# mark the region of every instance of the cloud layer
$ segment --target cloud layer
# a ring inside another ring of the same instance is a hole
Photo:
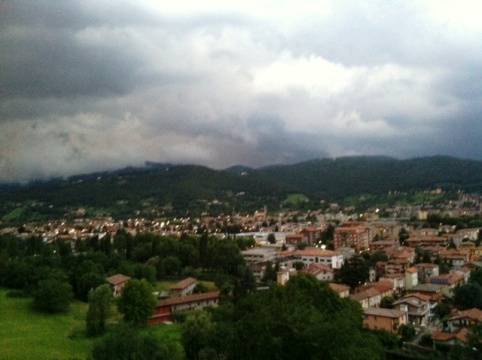
[[[477,18],[482,9],[478,1],[289,1],[245,1],[241,2],[213,1],[109,0],[76,0],[58,3],[47,0],[2,0],[0,6],[0,181],[27,180],[142,164],[145,160],[204,164],[217,168],[239,163],[256,166],[273,163],[297,161],[315,157],[361,154],[380,154],[405,157],[440,153],[481,159],[482,109],[482,24]]]

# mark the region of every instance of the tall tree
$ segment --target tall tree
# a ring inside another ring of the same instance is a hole
[[[473,282],[469,282],[468,284],[460,286],[455,289],[453,298],[453,302],[456,307],[460,309],[467,309],[476,307],[482,309],[482,287],[477,283]]]
[[[355,255],[343,264],[337,275],[337,279],[341,282],[346,284],[353,288],[366,282],[369,278],[369,266],[367,262],[363,257],[359,255]]]
[[[124,321],[137,325],[145,325],[148,319],[151,315],[156,304],[156,300],[153,294],[153,290],[150,284],[145,280],[134,280],[129,281],[125,286],[123,290],[122,295],[118,303],[119,310],[124,316]]]
[[[111,310],[112,298],[112,291],[108,284],[102,285],[97,288],[89,293],[89,306],[86,319],[86,323],[87,333],[91,336],[95,336],[104,333],[105,329],[106,321],[110,315]]]
[[[188,317],[182,326],[182,341],[187,358],[191,360],[199,360],[201,351],[210,348],[211,337],[214,335],[214,325],[209,314],[205,312],[195,312]]]

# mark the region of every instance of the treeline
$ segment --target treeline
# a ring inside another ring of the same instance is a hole
[[[239,251],[252,244],[250,239],[220,239],[206,235],[198,236],[186,236],[181,239],[151,235],[141,235],[133,236],[120,230],[112,239],[107,236],[101,239],[97,237],[84,241],[71,242],[59,241],[48,244],[37,238],[20,239],[12,236],[0,236],[0,286],[23,291],[27,293],[34,293],[43,280],[50,280],[54,279],[71,287],[74,297],[86,302],[89,291],[104,283],[107,276],[117,273],[121,273],[137,279],[144,279],[152,283],[159,279],[174,278],[185,276],[193,276],[214,281],[226,296],[240,296],[254,287],[254,280]]]

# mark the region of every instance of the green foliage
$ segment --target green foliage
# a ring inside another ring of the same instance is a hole
[[[217,334],[214,333],[215,327],[213,322],[209,314],[205,312],[195,312],[188,316],[184,323],[182,325],[182,341],[187,358],[195,360],[201,359],[208,351],[212,351],[215,349],[211,349],[211,343],[216,339],[212,338]]]
[[[39,310],[50,313],[58,313],[67,311],[73,296],[72,292],[72,288],[70,284],[58,279],[52,278],[40,281],[37,288],[34,293],[34,307]]]
[[[413,325],[409,324],[399,326],[398,332],[401,337],[402,341],[410,341],[415,337],[416,333],[416,331]]]
[[[452,308],[452,307],[451,303],[447,300],[441,300],[437,305],[434,310],[435,315],[441,320],[443,320],[450,315]]]
[[[193,292],[196,293],[205,293],[209,291],[208,287],[203,283],[202,282],[198,282],[195,287]]]
[[[460,309],[467,309],[476,307],[477,308],[482,309],[482,287],[478,283],[474,282],[469,282],[468,284],[462,285],[457,287],[454,291],[453,302],[456,307]]]
[[[140,169],[128,169],[35,183],[25,186],[13,187],[7,190],[0,190],[0,215],[7,221],[18,224],[32,220],[59,217],[80,207],[86,207],[92,214],[107,213],[117,217],[128,217],[140,209],[142,215],[151,216],[156,213],[161,214],[167,211],[174,215],[185,215],[189,208],[189,214],[199,214],[205,211],[216,214],[232,211],[253,211],[266,204],[270,208],[278,208],[283,204],[288,207],[310,207],[318,203],[319,198],[341,199],[366,194],[364,198],[380,204],[379,196],[386,200],[388,192],[393,190],[404,191],[431,188],[441,185],[449,189],[480,190],[482,181],[482,162],[444,157],[434,157],[400,160],[383,157],[346,157],[346,158],[314,160],[292,165],[273,166],[249,171],[249,177],[228,171],[218,171],[199,166],[153,166]],[[408,200],[416,202],[437,201],[441,195],[424,195],[413,196]],[[218,200],[217,206],[211,203],[214,199]],[[168,210],[164,205],[171,205]]]
[[[276,264],[274,267],[271,261],[268,261],[266,265],[266,267],[264,275],[262,280],[267,283],[269,283],[276,282],[277,278],[277,272],[279,268],[280,267]]]
[[[303,207],[305,204],[309,203],[309,199],[306,195],[299,193],[295,193],[297,194],[289,194],[283,202],[282,201],[283,206],[291,208],[295,208],[295,209]]]
[[[201,340],[188,347],[193,351],[186,351],[187,359],[201,359],[201,354],[208,354],[213,358],[244,360],[251,359],[282,360],[299,358],[300,354],[307,354],[313,359],[383,359],[383,352],[378,339],[362,330],[362,312],[358,304],[345,299],[341,299],[324,284],[309,276],[296,276],[290,280],[285,287],[275,287],[270,290],[252,294],[231,305],[221,306],[213,311],[211,321],[208,317],[198,321],[185,333],[188,339],[198,339],[193,334],[197,335],[204,328],[209,329],[202,335]]]
[[[473,283],[477,283],[478,285],[482,286],[482,269],[479,268],[479,269],[472,270],[471,272],[469,281]]]
[[[111,306],[113,298],[112,295],[112,291],[109,285],[105,284],[93,290],[89,294],[89,306],[86,318],[86,324],[87,334],[91,336],[96,336],[101,334],[105,332],[106,321],[110,315],[111,311]]]
[[[343,265],[337,274],[337,279],[338,281],[348,285],[353,288],[366,282],[369,278],[369,266],[367,261],[363,257],[359,255],[355,255],[343,264]]]
[[[122,360],[182,360],[182,354],[177,347],[171,343],[158,339],[150,333],[143,333],[129,328],[125,326],[121,326],[113,332],[109,333],[95,343],[92,352],[92,360],[109,360],[113,359]]]
[[[382,298],[380,305],[381,308],[391,309],[393,308],[394,298],[390,296],[386,296]]]
[[[119,299],[118,306],[119,312],[123,314],[126,322],[138,325],[145,325],[149,317],[150,317],[157,302],[153,294],[153,290],[150,284],[145,280],[134,280],[129,281],[124,287],[121,298]]]
[[[420,344],[421,346],[430,347],[430,349],[433,345],[433,340],[431,335],[429,334],[424,334],[420,339],[419,345]]]

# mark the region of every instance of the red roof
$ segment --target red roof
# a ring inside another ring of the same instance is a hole
[[[449,320],[454,320],[466,318],[479,322],[482,322],[482,310],[480,310],[476,308],[472,308],[467,310],[454,312],[454,315],[451,316]]]
[[[170,286],[170,289],[173,290],[183,290],[192,285],[198,282],[197,281],[195,278],[189,277],[182,280],[177,283]]]
[[[349,293],[350,288],[349,286],[341,284],[333,283],[329,283],[329,287],[334,291],[339,294],[340,293],[348,291]]]
[[[307,267],[302,270],[302,272],[314,275],[316,275],[320,273],[325,273],[329,272],[331,273],[333,272],[332,268],[326,265],[320,264],[309,264]]]
[[[303,250],[298,250],[293,254],[300,256],[309,256],[328,257],[334,256],[337,254],[336,253],[330,250],[324,250],[317,248],[306,248]]]
[[[122,274],[116,274],[106,278],[106,281],[112,285],[117,286],[115,285],[119,285],[128,281],[131,279],[130,277]]]
[[[158,303],[157,307],[177,305],[203,301],[210,300],[214,300],[219,298],[220,291],[213,291],[211,292],[195,294],[184,296],[170,298],[163,300]]]
[[[441,331],[434,331],[432,334],[432,340],[440,342],[444,342],[456,339],[462,342],[466,342],[469,331],[467,328],[463,328],[458,331],[459,332],[453,333],[449,333]]]

